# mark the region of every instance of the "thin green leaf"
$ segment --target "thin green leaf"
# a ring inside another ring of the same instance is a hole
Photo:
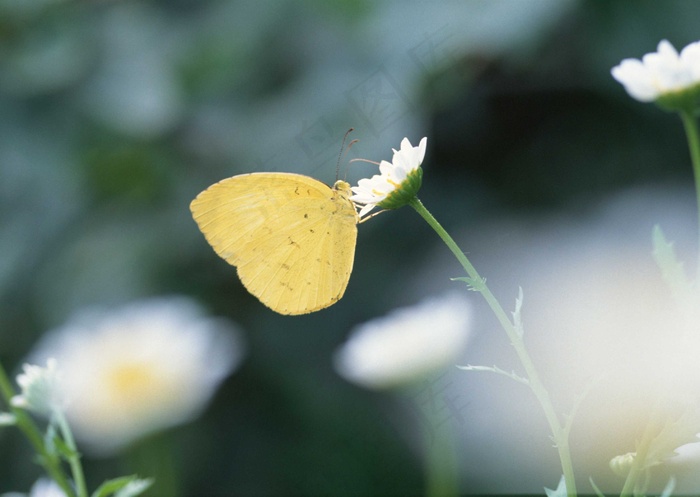
[[[111,496],[118,497],[134,497],[141,494],[152,485],[154,479],[139,479],[137,475],[129,475],[108,480],[104,482],[92,493],[91,497],[107,497]]]
[[[669,497],[673,494],[672,493],[675,488],[676,481],[674,477],[671,477],[668,482],[661,494],[660,497]]]
[[[508,372],[496,366],[477,366],[469,364],[465,366],[457,366],[457,368],[467,371],[488,372],[500,374],[508,377],[518,382],[528,385],[529,381],[525,378],[520,376],[513,371]]]
[[[591,379],[587,384],[583,391],[578,394],[574,400],[574,404],[569,414],[565,417],[566,421],[564,427],[565,433],[570,433],[575,417],[581,405],[585,399],[589,394],[594,386],[603,380],[601,375],[599,377]]]
[[[150,478],[148,479],[140,479],[134,480],[117,492],[114,497],[136,497],[144,492],[153,484],[154,480]]]
[[[80,458],[80,453],[68,446],[63,439],[59,437],[55,437],[53,440],[54,446],[56,451],[64,460],[69,461],[75,458]]]
[[[519,291],[518,296],[516,299],[515,309],[513,313],[512,312],[514,329],[519,336],[522,337],[524,333],[524,329],[521,317],[521,310],[523,302],[523,292],[522,287],[519,287]]]
[[[653,246],[653,256],[661,271],[664,280],[671,290],[675,298],[683,300],[690,294],[693,285],[686,275],[683,267],[683,263],[678,260],[672,242],[667,241],[659,225],[654,225],[652,236]]]
[[[44,435],[44,445],[48,454],[58,458],[59,452],[56,446],[56,440],[60,438],[57,431],[55,425],[50,422]]]
[[[481,278],[477,279],[469,277],[456,277],[450,279],[453,281],[461,281],[467,283],[468,290],[472,291],[481,292],[483,291],[486,285],[486,278]]]
[[[593,478],[589,476],[589,480],[592,487],[595,493],[598,497],[606,497],[602,492],[597,486],[593,480]]]
[[[564,475],[563,474],[556,489],[557,490],[552,490],[545,487],[544,491],[545,490],[547,497],[567,497],[567,493],[566,488]]]

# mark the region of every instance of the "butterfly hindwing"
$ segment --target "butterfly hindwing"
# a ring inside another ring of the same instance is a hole
[[[352,269],[357,232],[357,214],[348,194],[332,188],[310,177],[288,173],[252,173],[229,178],[214,185],[200,194],[192,203],[191,208],[195,219],[207,240],[221,257],[238,268],[239,277],[247,289],[273,310],[285,314],[298,314],[310,312],[330,306],[343,295]]]

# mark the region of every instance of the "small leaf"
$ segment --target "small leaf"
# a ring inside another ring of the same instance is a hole
[[[53,441],[55,448],[57,452],[64,460],[69,461],[80,457],[80,453],[68,446],[64,440],[59,437],[55,437]]]
[[[685,274],[682,262],[678,261],[672,242],[669,242],[665,237],[660,227],[656,224],[653,229],[652,237],[653,243],[653,256],[661,271],[664,280],[671,290],[675,298],[683,300],[687,298],[692,289],[692,284]]]
[[[116,493],[114,497],[136,497],[144,492],[153,484],[154,480],[150,478],[148,479],[137,479],[132,481]]]
[[[461,281],[466,283],[470,291],[482,292],[486,285],[486,278],[479,278],[477,279],[469,277],[456,277],[450,279],[453,281]]]
[[[545,490],[547,497],[567,497],[567,493],[566,488],[564,476],[562,475],[556,490],[552,490],[545,487],[544,491]]]
[[[92,493],[91,497],[106,497],[113,494],[121,489],[137,478],[136,474],[128,476],[118,477],[104,482]]]
[[[516,299],[516,303],[514,312],[512,314],[513,318],[513,322],[514,328],[518,336],[522,337],[524,333],[524,329],[521,317],[521,311],[523,300],[523,292],[522,287],[519,287],[519,293]]]
[[[44,444],[47,451],[50,455],[54,456],[58,456],[58,450],[56,446],[56,441],[59,437],[58,433],[54,424],[50,423],[47,428],[46,432],[44,435]]]
[[[97,489],[92,493],[91,497],[107,497],[111,495],[115,497],[134,497],[141,494],[152,485],[154,479],[140,479],[135,475],[130,475],[116,478],[106,481]]]
[[[457,365],[456,367],[463,370],[468,371],[487,372],[491,372],[503,375],[508,377],[518,382],[528,385],[529,381],[525,378],[520,376],[513,371],[508,372],[496,366],[488,367],[490,366],[477,366],[469,364],[465,366],[461,366]]]
[[[605,497],[605,496],[597,486],[593,480],[592,477],[589,477],[589,480],[592,487],[595,493],[598,497]]]
[[[661,497],[669,497],[673,494],[672,493],[675,488],[676,481],[674,477],[672,476],[662,492],[660,496]]]

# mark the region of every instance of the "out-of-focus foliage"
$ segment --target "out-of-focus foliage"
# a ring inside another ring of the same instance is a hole
[[[342,135],[352,126],[359,141],[340,163],[340,174],[352,182],[373,172],[371,164],[347,164],[347,158],[388,159],[403,137],[429,137],[421,198],[448,230],[467,232],[489,219],[514,213],[586,215],[599,198],[629,185],[691,182],[690,167],[680,122],[672,115],[631,100],[608,73],[623,57],[641,57],[665,37],[679,47],[699,38],[700,9],[691,1],[472,0],[468,1],[268,1],[186,0],[162,1],[0,0],[0,360],[15,371],[42,334],[88,304],[112,305],[160,294],[186,294],[199,300],[214,314],[231,318],[246,330],[250,353],[240,370],[223,385],[210,409],[195,422],[139,444],[123,459],[85,459],[92,485],[127,470],[158,477],[154,454],[165,451],[173,455],[184,495],[416,495],[422,487],[417,434],[424,430],[422,393],[406,397],[365,392],[341,380],[332,369],[332,354],[355,324],[454,285],[445,276],[460,276],[456,262],[445,275],[425,268],[426,253],[445,249],[409,209],[387,213],[361,225],[354,273],[344,298],[329,310],[294,318],[275,315],[245,292],[232,269],[209,248],[189,215],[188,202],[206,186],[234,174],[261,170],[300,172],[332,184]],[[527,461],[510,480],[499,471],[514,458],[507,446],[464,443],[460,450],[464,492],[539,491],[544,485],[555,487],[559,472],[554,457]],[[38,475],[25,442],[9,429],[0,431],[0,491],[28,489]],[[471,375],[460,391],[458,411],[445,411],[447,421],[464,434],[484,429],[485,407],[471,401],[469,387],[485,378]],[[510,441],[517,446],[549,449],[544,423],[536,433]],[[454,370],[444,376],[452,384],[467,373]],[[511,422],[505,433],[518,433],[517,412]],[[524,395],[523,411],[538,408]],[[484,380],[496,390],[504,380]],[[517,283],[502,299],[515,298]]]

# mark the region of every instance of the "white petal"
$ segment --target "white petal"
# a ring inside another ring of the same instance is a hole
[[[659,43],[657,47],[657,51],[660,56],[667,59],[678,59],[678,53],[673,45],[667,40],[663,38]]]
[[[400,150],[394,152],[392,162],[395,168],[395,169],[403,171],[403,178],[405,178],[405,174],[419,167],[422,161],[421,153],[419,147],[413,147],[408,139],[404,138],[402,141]]]
[[[634,59],[625,59],[619,65],[614,67],[611,71],[613,77],[624,86],[626,91],[635,99],[645,102],[649,102],[658,99],[659,93],[654,83],[653,78],[646,66],[641,61]]]
[[[696,42],[690,44],[683,49],[681,53],[681,58],[685,66],[689,71],[692,77],[693,83],[697,83],[700,82],[700,42]]]
[[[359,217],[361,218],[367,214],[376,207],[376,204],[365,204],[359,212]]]
[[[420,142],[418,146],[418,160],[419,164],[422,164],[423,160],[424,160],[427,147],[427,137],[423,137]]]
[[[390,162],[383,160],[381,160],[379,168],[381,176],[382,175],[389,175],[393,172],[394,168],[394,165]]]

